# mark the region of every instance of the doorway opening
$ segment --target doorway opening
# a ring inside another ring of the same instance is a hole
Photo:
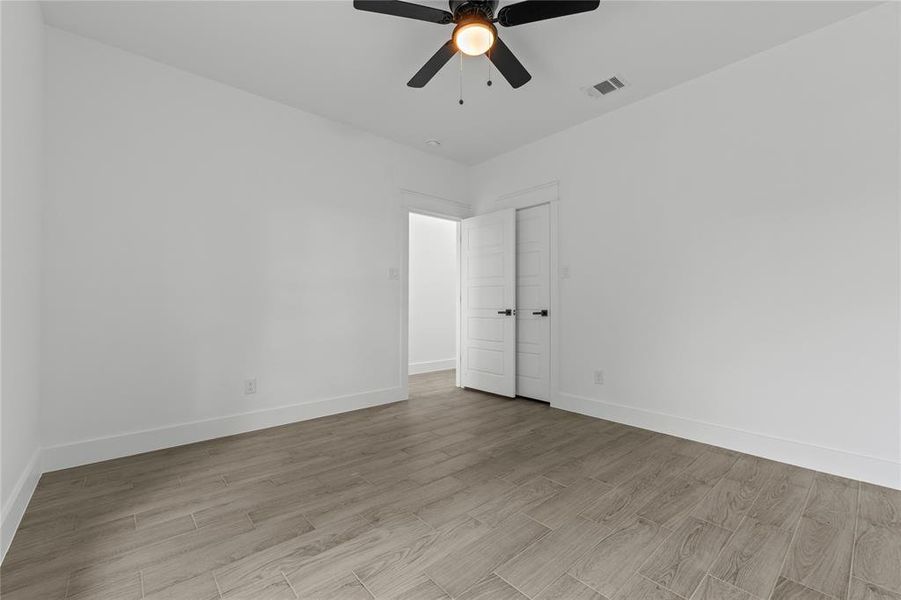
[[[410,211],[409,215],[408,274],[408,372],[411,377],[416,376],[420,387],[432,380],[437,388],[455,384],[458,352],[459,274],[458,244],[459,234],[459,221]]]
[[[474,216],[469,206],[406,190],[402,214],[403,247],[400,379],[405,398],[461,386],[503,396],[552,402],[559,369],[556,359],[559,333],[555,324],[558,304],[556,232],[558,202],[555,182],[503,198],[508,207]]]

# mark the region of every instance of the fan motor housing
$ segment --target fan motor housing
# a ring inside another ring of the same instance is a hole
[[[494,18],[494,13],[498,4],[498,0],[449,0],[450,11],[453,13],[455,22],[470,18],[480,18],[491,22]]]

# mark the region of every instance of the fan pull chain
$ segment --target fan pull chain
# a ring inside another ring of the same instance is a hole
[[[487,52],[488,62],[488,75],[487,86],[491,87],[492,83],[492,78],[491,80],[492,73],[491,50],[490,48]]]
[[[460,52],[460,93],[459,104],[462,105],[464,104],[463,95],[463,54],[464,53]]]

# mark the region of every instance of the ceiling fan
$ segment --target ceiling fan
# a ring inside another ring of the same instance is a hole
[[[354,0],[354,7],[360,10],[425,21],[440,24],[455,24],[452,38],[441,46],[438,50],[409,81],[406,85],[416,88],[423,88],[445,64],[459,51],[471,56],[485,54],[501,73],[513,88],[519,88],[530,80],[531,76],[512,52],[497,35],[495,23],[510,27],[594,10],[600,5],[600,0],[528,0],[505,6],[495,15],[498,0],[449,0],[450,12],[437,8],[396,0]]]

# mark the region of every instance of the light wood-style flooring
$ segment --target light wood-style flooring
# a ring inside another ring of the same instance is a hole
[[[525,399],[511,400],[454,388],[452,371],[413,377],[409,401],[47,474],[43,476],[0,572],[2,600],[145,599],[488,600],[901,600],[901,493],[664,435],[561,411]]]

